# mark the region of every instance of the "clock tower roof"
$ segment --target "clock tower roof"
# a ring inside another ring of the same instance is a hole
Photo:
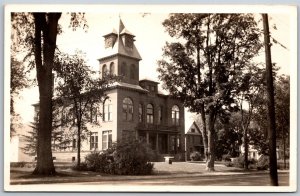
[[[103,36],[105,39],[105,50],[102,54],[100,59],[98,60],[112,56],[117,55],[121,55],[129,57],[140,60],[142,59],[134,43],[135,39],[134,40],[135,35],[134,35],[129,31],[126,28],[122,20],[120,18],[119,23],[119,28],[117,32],[114,28],[111,33],[109,33]]]

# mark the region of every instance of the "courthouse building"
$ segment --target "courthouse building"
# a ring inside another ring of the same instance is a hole
[[[147,79],[139,79],[139,64],[142,59],[135,45],[135,35],[126,29],[122,21],[120,19],[118,30],[113,29],[110,33],[103,36],[105,40],[105,51],[98,60],[101,72],[100,77],[104,78],[108,74],[120,76],[120,80],[114,83],[106,93],[108,97],[104,102],[100,104],[100,110],[103,115],[101,118],[96,118],[100,126],[95,126],[89,129],[90,131],[86,140],[82,141],[82,155],[83,157],[88,153],[95,150],[101,151],[108,148],[115,142],[125,137],[134,137],[142,139],[160,154],[176,154],[184,151],[184,121],[184,107],[181,101],[163,93],[158,90],[158,82]],[[76,136],[67,148],[58,149],[54,149],[53,154],[54,159],[58,161],[76,161]]]

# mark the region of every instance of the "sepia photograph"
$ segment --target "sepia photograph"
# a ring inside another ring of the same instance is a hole
[[[4,58],[4,191],[37,191],[54,192],[58,191],[87,192],[295,192],[297,187],[297,6],[229,5],[75,5],[15,5],[5,5]]]

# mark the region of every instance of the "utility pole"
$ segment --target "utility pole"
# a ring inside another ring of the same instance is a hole
[[[266,76],[267,94],[268,116],[268,128],[269,150],[269,161],[270,173],[271,185],[276,186],[278,186],[277,159],[276,154],[276,137],[275,116],[274,95],[273,79],[272,72],[272,68],[270,42],[270,37],[268,19],[268,15],[266,14],[262,14],[263,21],[264,39],[265,50],[266,70]]]

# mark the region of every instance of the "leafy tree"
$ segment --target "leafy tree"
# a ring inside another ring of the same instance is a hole
[[[252,59],[257,55],[261,45],[259,38],[259,30],[252,14],[172,14],[162,23],[171,37],[177,38],[177,42],[167,43],[163,49],[163,60],[158,61],[159,67],[158,69],[159,77],[164,83],[163,87],[169,91],[172,95],[177,97],[184,101],[185,105],[193,112],[200,113],[202,118],[204,130],[204,145],[208,147],[208,151],[207,170],[214,171],[215,147],[215,140],[216,136],[215,123],[218,116],[221,119],[226,117],[230,111],[237,109],[235,102],[236,92],[238,90],[237,79],[242,75],[245,65],[249,65]],[[207,142],[205,134],[207,130]]]
[[[97,121],[92,121],[93,115],[100,114],[100,111],[95,109],[97,109],[97,104],[102,101],[106,98],[105,92],[108,88],[112,81],[113,76],[108,75],[103,79],[98,78],[100,77],[93,78],[93,73],[86,64],[83,56],[79,51],[75,55],[61,54],[59,55],[55,64],[56,69],[57,73],[57,88],[56,86],[57,94],[63,103],[63,106],[65,106],[65,111],[68,116],[73,116],[75,120],[70,124],[72,128],[75,126],[77,130],[77,166],[80,167],[80,158],[81,140],[82,138],[88,130],[86,124],[90,122],[97,123]],[[96,111],[91,113],[94,109]]]
[[[261,66],[259,64],[247,66],[246,65],[239,82],[240,85],[238,89],[237,99],[240,113],[240,118],[238,122],[243,133],[243,142],[245,151],[244,156],[244,168],[248,170],[248,158],[249,142],[248,135],[250,123],[253,121],[253,113],[256,107],[261,107],[261,103],[259,101],[262,95],[265,90],[265,69],[259,67]],[[246,105],[246,110],[245,108]]]
[[[65,124],[61,121],[60,108],[58,107],[54,107],[53,114],[52,131],[52,135],[51,137],[52,141],[51,143],[52,149],[57,149],[62,148],[64,147],[66,142],[70,142],[61,128]],[[25,146],[21,148],[24,153],[29,155],[32,156],[36,156],[37,154],[37,149],[38,121],[39,123],[38,116],[38,111],[36,115],[34,118],[34,123],[33,121],[30,125],[31,129],[26,135],[22,135],[23,138],[25,142]],[[59,104],[53,104],[57,106]],[[39,105],[35,106],[39,108]],[[39,109],[36,110],[39,111]]]
[[[24,66],[22,66],[22,64],[13,57],[13,54],[11,54],[11,70],[10,93],[10,112],[11,116],[10,133],[10,137],[12,137],[12,135],[16,133],[16,127],[20,126],[19,125],[18,121],[20,117],[15,111],[14,105],[15,103],[15,99],[18,95],[22,89],[27,87],[29,82],[27,78],[26,77]]]
[[[290,119],[290,81],[289,76],[281,75],[283,76],[279,76],[277,81],[275,84],[275,103],[276,123],[277,137],[281,139],[283,147],[284,168],[286,168],[286,146],[289,145]]]
[[[52,157],[51,144],[52,118],[52,103],[53,91],[52,89],[53,77],[52,73],[53,69],[53,64],[56,47],[56,39],[61,30],[58,22],[61,17],[62,13],[47,12],[35,12],[33,13],[11,13],[12,28],[16,33],[16,38],[14,41],[18,43],[18,49],[26,53],[25,61],[29,62],[29,65],[36,70],[36,75],[39,92],[39,102],[40,106],[38,130],[37,157],[37,164],[33,174],[46,175],[55,175],[55,170]],[[76,28],[84,24],[85,26],[84,13],[71,13],[70,27]]]

